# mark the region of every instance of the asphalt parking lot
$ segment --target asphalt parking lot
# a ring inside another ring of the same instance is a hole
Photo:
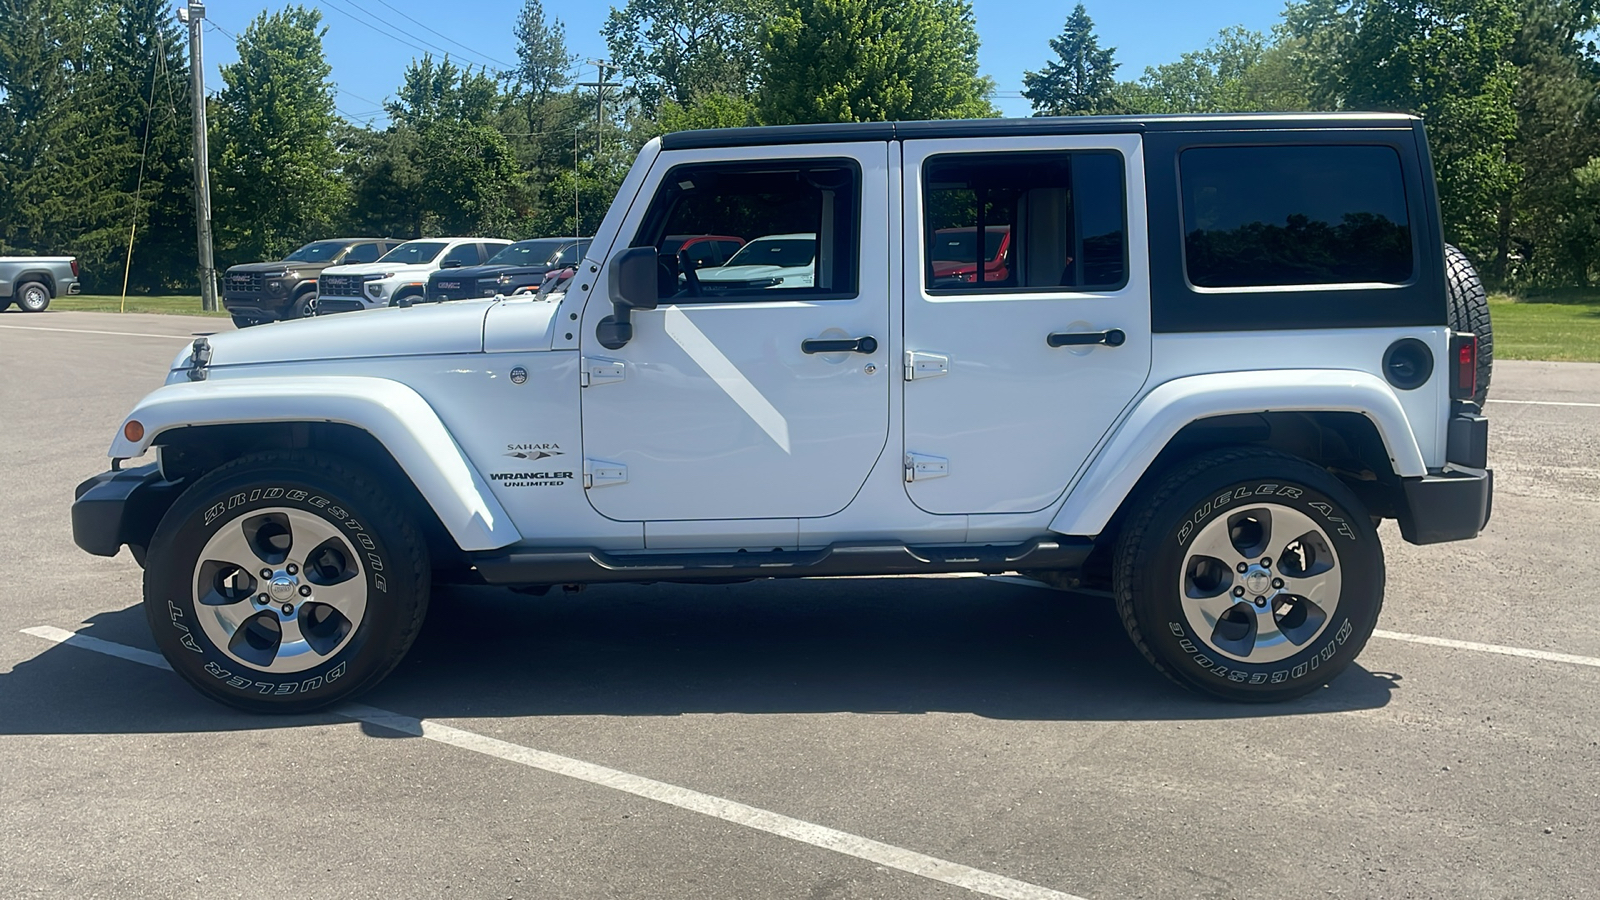
[[[929,897],[1586,897],[1600,892],[1600,365],[1500,363],[1489,403],[1497,494],[1489,532],[1467,544],[1412,548],[1385,525],[1389,587],[1379,635],[1344,676],[1305,700],[1260,708],[1211,703],[1169,684],[1137,655],[1105,602],[986,578],[868,579],[718,586],[605,587],[539,599],[479,588],[436,595],[423,636],[397,672],[348,713],[265,719],[214,706],[151,661],[135,562],[86,556],[71,543],[68,509],[75,483],[104,469],[112,431],[192,334],[231,328],[226,319],[72,313],[0,314],[0,493],[0,897],[924,898]],[[104,642],[59,643],[68,631]]]

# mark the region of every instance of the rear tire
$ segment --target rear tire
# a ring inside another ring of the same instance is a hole
[[[1493,351],[1493,332],[1486,290],[1478,273],[1468,257],[1459,248],[1446,244],[1445,248],[1448,325],[1453,331],[1475,333],[1478,342],[1476,382],[1477,389],[1472,399],[1481,407],[1485,401],[1492,371]]]
[[[237,459],[201,477],[168,511],[151,539],[144,576],[144,605],[157,645],[175,671],[206,696],[228,705],[256,712],[297,713],[328,706],[373,687],[395,667],[413,643],[426,611],[430,582],[429,557],[420,532],[377,480],[339,457],[307,451],[268,451]]]
[[[48,308],[51,298],[50,291],[46,285],[37,281],[28,281],[20,284],[15,287],[13,295],[14,301],[19,308],[26,312],[41,312]]]
[[[1133,643],[1159,670],[1187,688],[1231,701],[1268,702],[1299,697],[1325,684],[1354,660],[1372,633],[1381,610],[1385,574],[1381,544],[1367,512],[1351,491],[1327,472],[1300,459],[1257,447],[1210,451],[1174,468],[1137,499],[1115,547],[1113,573],[1116,606]]]

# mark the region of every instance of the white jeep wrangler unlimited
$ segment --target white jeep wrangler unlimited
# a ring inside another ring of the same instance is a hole
[[[76,543],[108,557],[126,543],[144,567],[144,602],[157,642],[176,671],[213,699],[257,711],[303,711],[354,695],[384,678],[416,637],[435,582],[488,583],[537,594],[551,586],[620,582],[725,582],[783,577],[1018,572],[1061,587],[1110,592],[1138,649],[1173,680],[1204,693],[1246,702],[1292,698],[1325,683],[1359,654],[1379,616],[1386,574],[1376,523],[1392,517],[1413,544],[1473,538],[1488,520],[1487,421],[1479,413],[1487,321],[1476,276],[1444,242],[1422,122],[1400,115],[1028,119],[805,126],[670,134],[645,146],[565,293],[369,311],[198,339],[175,359],[168,381],[131,411],[109,449],[113,469],[82,484],[72,511]],[[776,270],[810,265],[806,277],[702,274],[692,256],[658,252],[668,237],[698,234],[815,241],[774,252]],[[154,464],[123,467],[155,449]]]

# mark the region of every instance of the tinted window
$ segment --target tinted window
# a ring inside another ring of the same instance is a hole
[[[431,263],[449,245],[441,241],[410,241],[402,244],[394,248],[379,261],[401,264],[422,264]]]
[[[490,263],[500,265],[543,265],[562,247],[564,242],[558,239],[535,239],[516,242],[500,250],[490,259]]]
[[[683,302],[739,297],[755,299],[794,295],[816,296],[851,296],[857,287],[859,176],[852,163],[828,161],[751,167],[728,164],[678,167],[669,172],[633,245],[656,247],[662,298]],[[715,264],[720,256],[709,241],[690,242],[700,235],[736,236],[747,243],[745,249],[721,266]],[[689,244],[688,260],[693,271],[686,271],[679,249]]]
[[[284,261],[314,263],[331,262],[346,245],[342,241],[318,241],[303,246],[286,257]],[[376,261],[376,255],[371,261]]]
[[[478,245],[469,243],[460,245],[451,250],[441,261],[441,267],[448,267],[452,265],[467,266],[477,265],[480,259]]]
[[[1119,154],[1095,153],[1020,153],[934,157],[924,164],[925,279],[929,290],[966,293],[1008,289],[1107,290],[1125,283],[1126,253],[1123,167]]]
[[[380,258],[379,245],[375,243],[364,243],[353,246],[345,256],[342,262],[346,264],[356,264],[376,262]]]
[[[563,249],[555,261],[554,265],[565,267],[574,265],[581,260],[583,253],[587,250],[588,244],[580,242],[571,245]]]
[[[1377,146],[1193,147],[1180,155],[1180,175],[1184,212],[1186,269],[1191,283],[1200,287],[1230,287],[1357,283],[1404,283],[1412,277],[1413,253],[1400,158],[1394,149]]]

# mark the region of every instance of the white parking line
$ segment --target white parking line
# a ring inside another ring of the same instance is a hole
[[[185,336],[150,333],[123,332],[80,329],[58,328],[39,326],[0,325],[0,328],[49,332],[74,333],[100,335],[123,336],[158,338],[189,341],[193,340],[193,336]]]
[[[1600,668],[1600,658],[1517,647],[1435,637],[1376,629],[1372,636],[1385,639],[1465,650]]]
[[[1524,405],[1600,408],[1600,403],[1592,402],[1560,401],[1521,400],[1505,399],[1491,399],[1485,402],[1492,403]]]
[[[982,894],[1007,900],[1079,900],[1083,898],[740,803],[617,770],[492,738],[462,729],[358,704],[345,704],[331,711],[349,718],[529,767],[627,793]],[[159,654],[49,626],[23,628],[25,634],[170,671],[170,666]]]

